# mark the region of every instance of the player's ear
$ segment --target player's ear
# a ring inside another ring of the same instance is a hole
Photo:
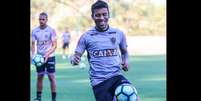
[[[110,11],[108,9],[108,18],[110,18]]]
[[[94,18],[94,14],[92,12],[91,17],[93,20]]]

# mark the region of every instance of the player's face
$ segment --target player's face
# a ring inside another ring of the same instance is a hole
[[[107,8],[101,8],[99,9],[95,9],[94,12],[93,16],[92,16],[97,28],[101,30],[106,30],[108,26],[109,13]]]
[[[45,15],[41,15],[40,14],[39,19],[40,26],[45,26],[47,22],[47,17]]]

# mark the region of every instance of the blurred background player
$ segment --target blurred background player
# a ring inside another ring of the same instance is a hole
[[[62,58],[65,59],[66,59],[66,58],[69,54],[69,46],[71,37],[68,27],[66,27],[64,32],[62,34]]]
[[[46,13],[42,12],[39,16],[39,24],[41,25],[32,30],[32,55],[31,55],[32,57],[35,52],[35,44],[37,47],[37,54],[41,54],[44,58],[46,63],[41,66],[36,68],[37,74],[37,97],[33,100],[36,101],[41,101],[42,90],[43,86],[43,82],[44,74],[47,72],[50,83],[52,97],[52,101],[56,101],[56,88],[55,71],[55,53],[54,53],[57,46],[57,43],[56,34],[55,30],[46,24],[48,20],[48,16]]]
[[[93,4],[91,8],[91,12],[92,12],[91,16],[95,23],[95,27],[93,27],[83,34],[80,38],[76,47],[74,55],[71,58],[71,63],[74,65],[79,65],[81,58],[86,49],[87,55],[90,67],[89,71],[91,86],[92,86],[96,101],[115,101],[115,91],[116,87],[120,85],[120,84],[127,83],[131,84],[123,75],[121,71],[121,66],[124,71],[128,71],[128,55],[126,38],[123,32],[118,29],[112,27],[108,25],[109,15],[109,11],[108,4],[103,1],[99,0]]]

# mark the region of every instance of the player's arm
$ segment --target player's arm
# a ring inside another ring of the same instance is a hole
[[[35,52],[35,41],[32,41],[31,50],[31,56],[33,56]]]
[[[31,36],[32,34],[31,39],[31,59],[32,57],[35,53],[35,49],[36,45],[35,46],[36,42],[36,38],[33,31],[32,30]]]
[[[35,41],[32,41],[31,46],[31,52],[30,57],[30,61],[32,61],[32,57],[34,56],[35,50]]]
[[[81,57],[84,52],[86,48],[86,41],[83,35],[80,37],[80,38],[76,47],[74,55],[71,57],[70,61],[72,65],[78,65],[80,61]]]
[[[47,52],[44,57],[45,57],[45,62],[46,62],[50,54],[54,52],[56,50],[57,46],[57,40],[56,39],[52,41],[52,46]]]
[[[128,52],[127,48],[120,48],[121,54],[122,64],[122,68],[124,71],[128,71]]]
[[[47,60],[50,54],[51,54],[55,51],[57,47],[57,43],[56,34],[55,30],[52,30],[51,34],[52,34],[51,38],[52,44],[52,46],[47,52],[44,56],[45,58],[45,62],[47,62]]]
[[[71,64],[74,65],[78,65],[80,61],[82,54],[77,52],[75,52],[75,53],[71,58]]]
[[[125,35],[122,33],[121,34],[121,39],[120,44],[120,48],[122,63],[122,68],[124,71],[128,71],[128,55],[127,44]]]

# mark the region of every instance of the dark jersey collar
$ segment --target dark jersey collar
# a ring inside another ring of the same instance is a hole
[[[108,26],[105,30],[101,30],[96,27],[95,28],[96,30],[100,32],[104,32],[108,30],[109,28],[109,24]]]

